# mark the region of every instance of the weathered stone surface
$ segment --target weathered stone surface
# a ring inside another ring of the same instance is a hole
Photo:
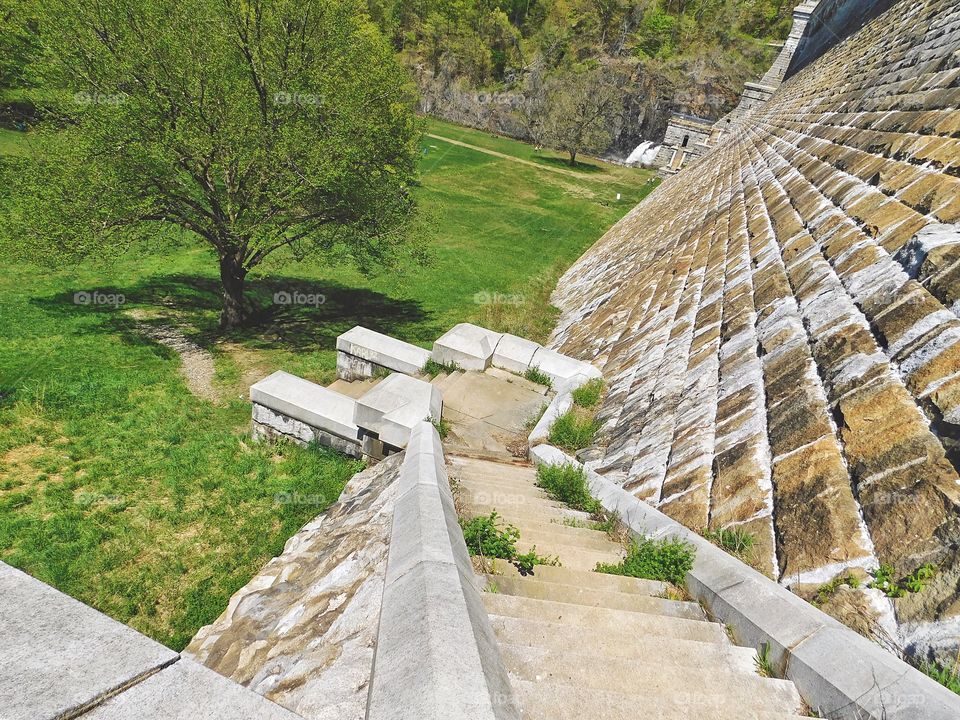
[[[0,675],[0,714],[6,720],[51,720],[72,715],[117,690],[175,661],[176,653],[99,612],[10,566],[0,561],[0,645],[2,656]]]
[[[524,338],[509,334],[504,334],[497,344],[491,359],[492,366],[516,373],[522,374],[530,368],[534,355],[542,346]]]
[[[91,720],[138,720],[142,718],[153,720],[234,720],[241,717],[262,720],[298,720],[299,716],[271,702],[260,695],[236,683],[189,659],[184,658],[108,700],[82,716]]]
[[[764,538],[776,522],[775,564],[782,583],[825,581],[843,569],[889,562],[905,573],[923,562],[941,562],[944,577],[954,577],[960,508],[960,237],[959,125],[960,99],[955,53],[960,39],[960,6],[947,0],[903,0],[847,41],[838,45],[778,89],[771,102],[750,108],[692,170],[667,179],[650,198],[621,221],[563,276],[552,299],[563,312],[549,347],[597,365],[611,387],[600,410],[605,445],[590,450],[594,469],[693,527],[754,524]],[[923,648],[957,648],[960,622],[960,585],[945,583],[930,602],[896,607],[904,626],[897,640],[923,654]]]
[[[200,630],[185,650],[185,655],[309,720],[358,720],[364,717],[378,621],[401,455],[395,456],[351,478],[337,503],[303,528],[287,542],[283,554],[272,560],[243,588],[232,597],[225,612],[212,624]]]
[[[399,448],[405,447],[412,430],[416,425],[426,419],[440,420],[442,410],[442,399],[440,391],[433,384],[402,374],[394,373],[371,389],[356,401],[353,419],[359,428],[376,433],[381,441]]]
[[[432,359],[441,364],[454,364],[465,370],[483,371],[489,366],[493,355],[502,335],[469,323],[461,323],[452,328],[434,342],[432,354]]]
[[[350,380],[356,378],[340,375],[339,371],[341,363],[340,358],[341,354],[369,362],[373,365],[409,375],[414,375],[420,372],[424,365],[430,357],[430,351],[360,326],[356,326],[337,338],[338,362],[338,377]],[[345,360],[344,365],[349,365]]]
[[[296,419],[310,426],[349,440],[358,439],[358,428],[353,418],[356,403],[353,399],[283,371],[278,371],[250,387],[250,398],[252,402],[275,411],[287,417]]]

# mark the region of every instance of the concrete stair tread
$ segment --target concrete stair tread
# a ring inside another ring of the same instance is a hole
[[[586,513],[564,508],[553,508],[530,505],[524,506],[496,506],[492,504],[471,502],[461,498],[460,502],[464,514],[468,517],[482,516],[489,515],[492,510],[496,510],[506,521],[518,526],[526,520],[531,520],[535,522],[548,522],[554,519],[572,518],[586,522],[591,522],[591,516]]]
[[[459,496],[464,502],[479,504],[487,504],[495,506],[530,506],[547,509],[565,509],[569,507],[564,504],[551,499],[545,495],[496,489],[492,490],[472,488],[468,486],[461,486]]]
[[[801,717],[798,710],[779,710],[767,707],[756,707],[753,698],[730,691],[719,694],[702,694],[680,690],[674,685],[666,689],[663,694],[638,696],[634,694],[545,681],[535,682],[511,677],[513,687],[522,708],[524,720],[583,720],[585,708],[589,708],[589,717],[599,720],[794,720]]]
[[[705,614],[698,603],[672,600],[650,596],[606,590],[601,590],[557,583],[541,582],[532,578],[486,575],[488,583],[494,583],[500,593],[565,603],[637,612],[642,612],[694,619],[706,619]]]
[[[617,564],[623,559],[624,553],[623,549],[613,544],[609,550],[582,549],[578,546],[559,543],[555,542],[539,544],[532,542],[524,537],[522,525],[520,527],[521,535],[516,545],[518,550],[523,553],[531,551],[535,548],[538,555],[559,559],[561,566],[577,570],[594,571],[598,563],[611,564]]]
[[[671,637],[667,639],[658,635],[637,635],[630,638],[630,642],[625,642],[622,629],[595,626],[590,628],[590,653],[605,657],[612,662],[624,660],[644,660],[655,656],[659,662],[674,665],[698,665],[711,661],[725,664],[732,669],[753,673],[756,652],[749,648],[734,645],[721,638],[708,641]],[[543,620],[502,615],[495,615],[490,618],[496,635],[501,643],[539,647],[545,650],[569,650],[571,642],[569,625]]]
[[[601,607],[587,606],[506,594],[485,592],[481,595],[489,615],[499,615],[576,626],[587,632],[595,627],[619,630],[624,637],[636,635],[653,635],[682,638],[707,642],[728,642],[722,627],[716,623],[704,620],[674,617],[662,614],[620,610]]]
[[[696,662],[691,657],[685,665],[666,664],[656,653],[644,659],[617,659],[615,673],[598,672],[597,668],[608,667],[605,663],[610,658],[591,652],[579,652],[578,637],[568,633],[569,645],[564,649],[548,649],[500,641],[505,666],[513,677],[536,682],[555,682],[615,691],[627,686],[636,694],[645,696],[666,689],[694,686],[696,692],[706,695],[721,694],[735,688],[734,694],[748,693],[767,708],[792,713],[801,706],[800,697],[791,681],[767,678],[761,676],[751,669],[746,672],[731,668],[710,658]]]
[[[556,566],[536,565],[532,575],[522,576],[517,568],[512,564],[502,560],[494,560],[493,571],[496,575],[504,575],[512,577],[528,577],[543,582],[555,582],[568,585],[575,585],[603,590],[611,590],[623,593],[631,593],[654,596],[668,591],[669,584],[658,581],[579,570]]]
[[[516,460],[506,463],[491,461],[480,458],[452,454],[447,457],[449,467],[460,476],[481,479],[501,479],[505,480],[528,479],[533,480],[536,476],[536,469],[526,461]]]
[[[588,530],[580,533],[572,532],[576,528],[568,528],[560,524],[556,524],[555,529],[546,531],[531,527],[527,522],[517,528],[521,530],[521,537],[525,540],[546,546],[550,544],[556,544],[600,551],[618,551],[622,546],[615,542],[605,533],[600,531]]]

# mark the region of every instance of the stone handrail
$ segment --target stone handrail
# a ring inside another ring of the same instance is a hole
[[[695,565],[687,577],[687,590],[714,618],[730,627],[741,644],[758,648],[765,644],[769,650],[769,659],[778,676],[793,681],[806,702],[823,717],[840,720],[952,720],[960,717],[960,697],[861,635],[837,621],[762,574],[593,471],[586,470],[590,490],[608,512],[617,513],[632,534],[651,538],[678,537],[696,547]],[[545,444],[530,448],[530,459],[537,464],[581,464],[555,447]]]
[[[450,718],[469,718],[473,720],[519,720],[519,713],[493,631],[482,600],[449,487],[439,435],[429,422],[421,422],[412,431],[398,481],[398,494],[394,514],[366,720],[446,720]]]

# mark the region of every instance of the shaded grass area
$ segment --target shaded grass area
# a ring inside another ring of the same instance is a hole
[[[557,276],[653,187],[643,171],[595,172],[588,181],[567,177],[426,139],[417,196],[430,222],[425,231],[432,258],[426,266],[410,264],[369,278],[350,268],[275,259],[249,279],[249,296],[256,310],[250,327],[223,337],[217,334],[220,293],[215,259],[206,249],[185,243],[180,247],[133,247],[114,260],[52,270],[7,261],[0,282],[0,558],[178,650],[223,610],[228,599],[297,529],[333,502],[358,463],[317,449],[250,442],[248,385],[279,368],[326,385],[335,377],[335,336],[358,324],[426,346],[454,323],[472,320],[544,340],[555,316],[548,299]],[[214,357],[217,403],[192,396],[177,371],[181,362],[174,352],[143,337],[129,313],[135,309],[147,324],[172,324]],[[76,305],[74,293],[95,291],[124,297],[123,305]],[[6,131],[0,134],[0,155],[18,153],[30,141],[27,135]],[[324,302],[300,306],[275,303],[276,293],[322,294]],[[484,134],[466,130],[468,142]]]

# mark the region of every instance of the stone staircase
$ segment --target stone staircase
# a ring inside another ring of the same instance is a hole
[[[618,562],[625,552],[608,534],[591,528],[591,517],[552,500],[535,485],[535,469],[528,464],[495,462],[450,455],[450,478],[457,483],[458,511],[465,517],[489,515],[492,510],[521,532],[518,549],[558,558],[559,566],[537,565],[532,575],[524,576],[511,564],[501,560],[486,562],[484,601],[525,719],[563,720],[567,718],[687,720],[784,720],[801,716],[802,701],[792,682],[761,677],[754,667],[755,650],[733,645],[721,624],[709,620],[699,604],[670,598],[675,593],[666,583],[595,573],[596,562]]]

